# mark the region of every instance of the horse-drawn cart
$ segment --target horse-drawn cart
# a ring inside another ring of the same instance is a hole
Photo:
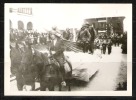
[[[91,73],[89,73],[87,68],[76,67],[76,69],[73,65],[73,63],[74,62],[70,61],[72,64],[72,79],[75,80],[73,79],[78,80],[86,82],[89,82],[90,77],[98,71],[96,70]],[[48,52],[47,47],[46,45],[37,45],[33,46],[33,48],[36,52],[43,53]],[[69,66],[67,66],[69,65],[65,63],[65,68],[66,72],[69,72],[70,70]],[[66,58],[69,59],[70,58],[67,54],[66,56]],[[67,51],[65,52],[67,53]]]
[[[29,74],[29,76],[31,76],[35,75],[35,72],[39,74],[43,74],[46,79],[49,79],[47,78],[52,76],[54,77],[52,81],[56,80],[57,81],[59,80],[54,78],[58,78],[55,76],[56,74],[57,73],[53,74],[47,73],[51,71],[53,73],[54,73],[53,71],[57,70],[53,68],[55,67],[54,65],[50,67],[50,65],[53,63],[46,63],[46,61],[50,53],[49,52],[48,46],[46,45],[40,44],[36,44],[38,45],[31,45],[31,49],[33,50],[28,49],[30,48],[26,46],[26,50],[24,50],[24,51],[23,50],[21,55],[25,55],[21,57],[25,57],[21,59],[25,60],[20,62],[24,62],[21,65],[22,70],[24,70],[23,72],[25,72],[26,74],[23,75],[26,75],[27,74],[25,71],[29,71],[33,73],[32,74],[28,72]],[[71,61],[72,63],[72,68],[71,70],[68,63],[64,63],[65,65],[66,74],[67,73],[69,73],[65,76],[68,76],[68,79],[72,80],[70,83],[75,81],[78,80],[86,82],[89,82],[89,78],[94,74],[95,74],[96,71],[94,71],[94,72],[90,74],[90,71],[89,73],[87,68],[76,67],[75,69],[75,64],[74,66],[73,61]],[[81,55],[79,54],[83,52],[81,52],[80,51],[75,53],[71,56],[72,55],[67,55],[66,57],[67,59],[72,57],[72,56],[79,55]],[[33,70],[36,72],[30,71],[34,69],[34,67],[33,63],[37,63],[38,67],[38,68],[42,68],[42,70],[41,69]],[[32,55],[34,55],[30,53],[33,52],[35,56],[35,53],[39,56],[35,59],[31,58]],[[45,81],[43,85],[48,84],[55,83],[53,82],[48,82],[48,80],[43,80]],[[40,89],[41,91],[45,91],[45,89],[41,86],[41,82],[40,85]],[[66,85],[70,88],[68,89],[71,90],[70,87],[69,81],[67,81],[68,84]],[[44,68],[43,70],[43,66],[48,66],[46,70]],[[20,46],[18,47],[20,48],[24,48],[21,46],[25,46],[26,45],[22,45]],[[28,63],[29,65],[30,66],[26,66],[23,64],[25,64]],[[26,77],[26,79],[29,78],[31,79],[33,77]],[[19,52],[17,53],[21,53],[20,50],[16,49]],[[35,60],[30,63],[30,60],[34,59],[32,60]],[[12,54],[16,54],[16,52],[12,52],[14,53],[10,53]],[[14,59],[15,58],[19,55],[16,55],[17,56],[12,58]],[[67,43],[68,46],[71,43]],[[66,52],[64,52],[64,54],[68,52],[66,50]],[[78,49],[75,48],[73,51]],[[73,46],[70,47],[73,49]],[[16,81],[20,81],[21,77],[19,80]],[[27,53],[28,50],[29,53]],[[71,52],[69,52],[69,53],[73,53]],[[26,51],[27,52],[23,52],[25,51]],[[28,70],[25,69],[30,69]],[[70,73],[72,74],[69,74]],[[23,68],[24,67],[23,66],[25,67]]]

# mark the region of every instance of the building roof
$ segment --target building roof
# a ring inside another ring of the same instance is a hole
[[[113,19],[122,19],[122,20],[126,18],[123,16],[118,16],[116,17],[104,17],[92,18],[88,18],[84,20],[100,20]]]

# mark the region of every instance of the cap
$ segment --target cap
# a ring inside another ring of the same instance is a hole
[[[57,26],[53,26],[52,29],[55,30],[57,29]]]

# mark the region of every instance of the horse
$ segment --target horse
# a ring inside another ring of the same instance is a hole
[[[39,61],[37,63],[37,65],[41,65],[39,66],[38,67],[40,71],[39,70],[40,74],[39,72],[40,84],[40,90],[42,91],[46,91],[46,89],[47,87],[49,91],[54,91],[54,88],[56,85],[59,86],[59,90],[60,92],[62,88],[61,81],[62,83],[62,79],[60,71],[59,64],[54,58],[50,58],[49,55],[50,55],[48,49],[46,49],[44,53],[36,52],[35,53],[35,58],[36,56],[35,60]],[[70,88],[71,83],[72,73],[72,67],[68,62],[68,60],[66,60],[66,62],[70,67],[70,71],[66,73],[66,79],[65,77],[66,82],[68,85],[68,90],[71,91],[71,86]],[[42,65],[44,66],[41,66]]]
[[[22,58],[21,51],[19,48],[18,44],[16,42],[15,45],[16,43],[15,47],[11,46],[9,47],[11,48],[10,52],[11,66],[11,73],[16,76],[17,86],[17,87],[19,91],[23,90],[23,76],[22,78],[20,67],[19,69],[21,62]]]
[[[20,69],[23,81],[23,89],[27,91],[34,91],[35,89],[35,79],[37,76],[37,68],[35,64],[34,63],[33,54],[32,49],[30,45],[26,46],[28,45],[24,45],[24,48],[22,49],[24,49],[22,53],[22,58],[20,66]],[[27,88],[28,86],[29,88],[30,89]]]

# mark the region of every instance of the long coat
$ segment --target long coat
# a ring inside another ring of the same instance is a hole
[[[65,49],[65,47],[62,40],[61,39],[57,39],[56,44],[54,45],[52,40],[50,44],[50,49],[51,51],[55,51],[54,57],[59,59],[60,58],[64,56],[64,53],[63,53]]]
[[[89,27],[90,36],[91,34],[91,39],[90,40],[94,42],[95,36],[95,30],[91,27],[90,29]]]
[[[82,41],[87,42],[85,41],[90,41],[91,36],[88,30],[89,29],[84,29],[86,30],[81,30],[77,36],[77,41]]]
[[[58,39],[57,39],[56,43],[54,46],[53,41],[51,41],[50,46],[50,51],[55,51],[55,53],[51,55],[53,55],[53,56],[57,61],[60,65],[60,66],[64,66],[65,59],[64,55],[63,51],[64,53],[65,47],[62,40]]]

